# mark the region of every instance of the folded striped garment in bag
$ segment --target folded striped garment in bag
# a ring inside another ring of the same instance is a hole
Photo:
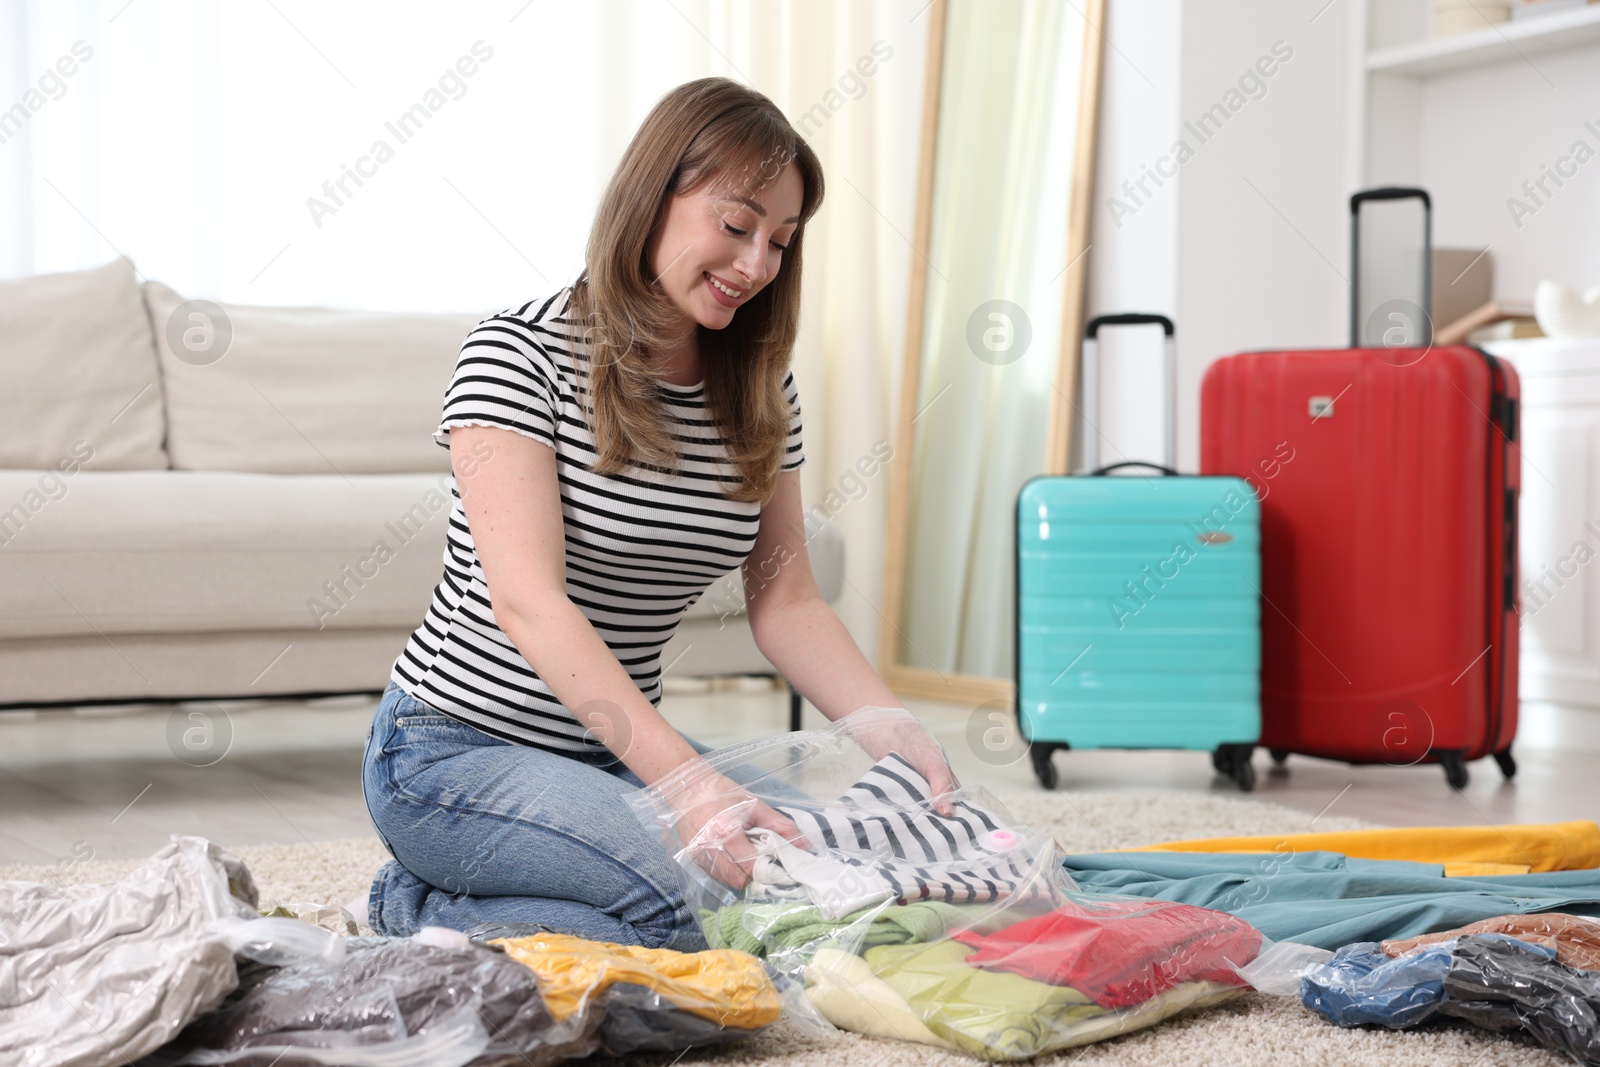
[[[931,900],[954,904],[985,903],[1016,897],[1038,871],[1034,846],[1046,840],[1033,831],[1012,829],[999,814],[964,799],[953,800],[953,813],[946,817],[934,811],[929,783],[907,760],[892,752],[877,763],[833,804],[817,807],[778,803],[772,805],[792,819],[816,852],[800,849],[774,832],[759,828],[746,831],[758,854],[746,899],[804,900],[814,904],[827,919],[836,919],[877,903]]]

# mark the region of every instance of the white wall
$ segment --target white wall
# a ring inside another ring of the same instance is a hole
[[[1095,211],[1091,228],[1088,312],[1157,311],[1175,318],[1178,344],[1178,469],[1198,470],[1198,387],[1206,366],[1219,356],[1254,348],[1342,346],[1347,332],[1347,199],[1351,183],[1346,142],[1348,4],[1273,0],[1109,0]],[[1122,458],[1154,459],[1160,455],[1159,348],[1153,331],[1140,337],[1131,331],[1103,343],[1102,463]],[[1187,127],[1217,104],[1237,104],[1219,130],[1209,126],[1199,135]],[[1240,91],[1240,78],[1265,56],[1272,74]],[[1158,165],[1177,176],[1134,184]],[[1179,165],[1173,147],[1182,139],[1192,153]],[[1277,42],[1291,54],[1287,60],[1271,56]]]
[[[1348,221],[1345,130],[1348,3],[1208,0],[1188,5],[1182,29],[1181,119],[1192,122],[1238,87],[1241,76],[1276,46],[1293,54],[1280,62],[1259,99],[1247,100],[1204,145],[1188,133],[1196,155],[1182,168],[1179,195],[1177,320],[1180,336],[1180,460],[1185,471],[1198,468],[1198,388],[1205,369],[1218,356],[1251,349],[1339,346],[1346,342],[1348,289],[1345,238]]]
[[[1490,249],[1494,261],[1496,297],[1529,301],[1539,280],[1547,278],[1582,289],[1600,283],[1600,44],[1553,53],[1530,51],[1530,62],[1519,58],[1490,67],[1428,79],[1421,84],[1420,183],[1434,195],[1434,245]],[[1521,186],[1544,176],[1579,140],[1587,145],[1587,163],[1567,162],[1562,168],[1577,173],[1558,186],[1547,177],[1537,203]],[[1535,212],[1514,219],[1506,201],[1514,197]]]
[[[1141,169],[1168,151],[1178,125],[1181,0],[1108,0],[1102,79],[1095,195],[1089,234],[1087,316],[1132,310],[1174,315],[1177,288],[1178,178],[1166,181],[1131,214],[1113,209],[1109,200],[1123,181],[1139,178]],[[1098,417],[1093,398],[1080,394],[1080,408],[1101,433],[1100,461],[1103,465],[1125,459],[1161,459],[1162,432],[1158,390],[1161,370],[1159,332],[1148,329],[1107,331],[1101,339],[1101,386]],[[1080,419],[1078,458],[1086,427]]]

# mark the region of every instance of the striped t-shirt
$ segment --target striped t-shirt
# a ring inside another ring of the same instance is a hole
[[[501,427],[543,442],[556,451],[565,539],[566,591],[653,705],[661,698],[661,650],[686,610],[713,581],[741,564],[755,546],[761,505],[728,499],[718,487],[738,480],[700,386],[659,386],[680,460],[672,476],[632,465],[622,474],[600,475],[589,470],[597,455],[586,420],[588,347],[565,318],[572,291],[565,289],[555,295],[488,318],[466,335],[434,439],[447,448],[449,427],[469,425]],[[570,714],[495,622],[489,594],[459,493],[453,482],[443,575],[425,616],[394,665],[392,678],[410,696],[505,741],[565,752],[604,752],[605,747]],[[791,373],[783,386],[793,412],[781,470],[796,470],[803,462],[800,402]]]

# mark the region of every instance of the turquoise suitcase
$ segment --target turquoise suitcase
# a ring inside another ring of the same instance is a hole
[[[1118,463],[1084,476],[1043,476],[1030,479],[1019,492],[1016,515],[1015,679],[1018,720],[1040,783],[1049,790],[1059,784],[1052,755],[1067,748],[1146,748],[1210,750],[1215,768],[1249,792],[1256,782],[1251,757],[1260,735],[1260,503],[1248,482],[1236,476],[1179,476],[1171,469],[1172,438],[1170,417],[1167,435],[1168,465]],[[1128,314],[1096,318],[1088,324],[1085,348],[1085,393],[1092,405],[1097,331],[1105,324],[1160,323],[1167,336],[1170,383],[1172,323],[1159,315]],[[1162,476],[1109,476],[1121,468],[1151,468]]]

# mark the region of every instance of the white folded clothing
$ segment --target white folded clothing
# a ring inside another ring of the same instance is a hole
[[[955,800],[953,814],[944,817],[934,810],[928,781],[896,752],[879,761],[834,804],[817,807],[778,803],[773,806],[792,819],[816,852],[801,850],[770,830],[747,831],[759,854],[747,895],[751,898],[808,900],[832,920],[881,901],[937,900],[949,903],[985,903],[1013,896],[1027,880],[1033,865],[1031,855],[1015,850],[1023,839],[995,813],[965,800]]]

